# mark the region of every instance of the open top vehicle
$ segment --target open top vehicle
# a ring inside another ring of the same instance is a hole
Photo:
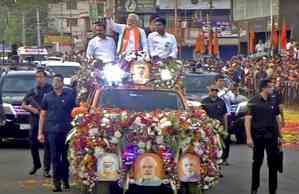
[[[218,121],[209,118],[205,112],[201,109],[190,108],[183,91],[180,86],[181,75],[183,66],[181,62],[173,60],[164,61],[156,64],[150,64],[138,59],[139,53],[135,59],[125,63],[109,64],[100,67],[92,64],[83,64],[78,74],[78,85],[80,89],[79,95],[86,97],[79,107],[73,110],[73,129],[69,134],[67,139],[70,143],[69,156],[72,171],[77,180],[90,189],[100,189],[105,193],[117,193],[106,188],[118,182],[122,189],[129,193],[141,189],[149,188],[166,194],[175,192],[186,187],[197,190],[208,189],[216,183],[219,177],[219,165],[222,149],[220,136],[225,134],[222,127]],[[185,186],[179,187],[180,183]]]

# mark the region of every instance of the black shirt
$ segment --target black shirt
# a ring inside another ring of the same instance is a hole
[[[52,87],[50,84],[46,83],[44,87],[42,87],[36,86],[36,87],[31,89],[26,95],[23,100],[23,101],[26,105],[30,105],[34,107],[34,108],[41,109],[41,106],[42,100],[45,94],[49,93],[52,91]],[[30,121],[32,126],[34,125],[38,125],[39,115],[37,114],[31,113],[31,117]]]
[[[214,101],[211,97],[206,97],[206,98],[202,100],[203,108],[207,113],[210,118],[216,119],[223,123],[224,121],[224,116],[227,112],[226,104],[225,104],[224,100],[219,97],[216,97]]]
[[[73,90],[69,88],[64,88],[63,91],[62,95],[58,96],[56,95],[54,91],[45,95],[42,102],[42,109],[46,111],[47,111],[45,125],[45,132],[50,133],[67,133],[71,128],[71,112],[72,110],[75,106],[75,96]]]
[[[255,95],[248,103],[248,110],[247,114],[252,116],[251,124],[252,130],[252,135],[254,139],[259,138],[271,138],[278,137],[278,127],[276,119],[275,108],[273,104],[271,102],[271,97],[266,100],[260,95]]]

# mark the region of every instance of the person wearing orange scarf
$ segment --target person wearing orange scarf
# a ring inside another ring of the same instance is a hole
[[[145,32],[142,28],[138,27],[138,23],[139,19],[138,15],[134,14],[129,14],[128,18],[127,19],[127,24],[118,24],[116,23],[111,19],[112,15],[111,13],[106,14],[107,18],[107,23],[111,30],[119,34],[119,38],[117,48],[117,54],[121,56],[133,51],[143,51],[147,54],[148,53],[148,49],[147,40]]]

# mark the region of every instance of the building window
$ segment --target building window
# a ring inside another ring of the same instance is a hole
[[[77,10],[77,0],[67,0],[66,3],[66,9],[69,10]]]
[[[68,28],[70,26],[77,26],[78,24],[78,19],[74,18],[68,18],[67,20],[67,24]]]

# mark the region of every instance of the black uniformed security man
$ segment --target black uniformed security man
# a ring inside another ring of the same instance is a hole
[[[270,99],[273,92],[273,83],[269,80],[262,80],[260,83],[260,93],[251,99],[248,104],[248,112],[245,117],[245,121],[246,137],[248,146],[253,148],[252,180],[251,191],[252,194],[257,194],[258,189],[260,184],[260,169],[262,165],[264,156],[265,149],[267,153],[268,166],[269,170],[269,194],[276,194],[277,186],[277,168],[276,163],[279,152],[279,145],[281,134],[278,126],[278,122],[275,107],[272,103]]]
[[[54,185],[53,192],[61,192],[61,180],[65,189],[69,189],[69,165],[67,157],[67,146],[65,143],[67,134],[71,128],[71,112],[75,105],[75,98],[74,93],[72,89],[63,87],[63,75],[55,75],[53,79],[53,91],[45,95],[42,102],[42,109],[40,114],[39,133],[38,139],[41,141],[44,141],[44,133],[48,133],[46,137],[48,141],[50,146],[52,167],[53,167],[53,183]]]
[[[210,118],[216,119],[221,122],[224,126],[224,128],[227,132],[228,128],[227,113],[228,113],[226,105],[223,99],[219,97],[218,96],[219,89],[218,88],[216,85],[212,85],[208,87],[208,97],[207,97],[202,100],[203,108],[207,113]],[[223,155],[222,157],[226,159],[228,155],[229,149],[229,147],[225,143],[225,147],[223,151]]]
[[[203,108],[207,113],[209,117],[213,118],[218,120],[223,124],[226,131],[228,130],[228,126],[227,113],[228,113],[226,105],[223,99],[219,97],[218,96],[219,89],[218,88],[216,85],[212,85],[208,87],[208,97],[207,97],[202,100]],[[225,159],[227,158],[229,150],[229,147],[225,146],[222,157]]]
[[[41,168],[41,165],[39,153],[38,132],[39,117],[39,113],[41,109],[41,105],[42,99],[45,94],[50,92],[52,91],[52,87],[50,84],[46,83],[46,74],[42,69],[38,69],[36,73],[35,72],[36,82],[36,86],[27,93],[23,101],[22,106],[23,109],[29,111],[31,114],[30,123],[32,128],[30,132],[30,144],[31,152],[33,160],[33,167],[30,171],[29,174],[31,175],[35,174],[38,169]],[[46,177],[50,177],[49,171],[50,169],[50,155],[48,142],[46,141],[44,145],[44,171],[43,175]]]
[[[216,119],[223,123],[224,124],[228,123],[227,122],[225,118],[227,111],[226,105],[224,101],[224,100],[217,96],[217,94],[219,90],[216,85],[212,85],[208,87],[208,97],[204,98],[202,101],[203,107],[206,112],[207,112],[208,116],[214,119]]]

